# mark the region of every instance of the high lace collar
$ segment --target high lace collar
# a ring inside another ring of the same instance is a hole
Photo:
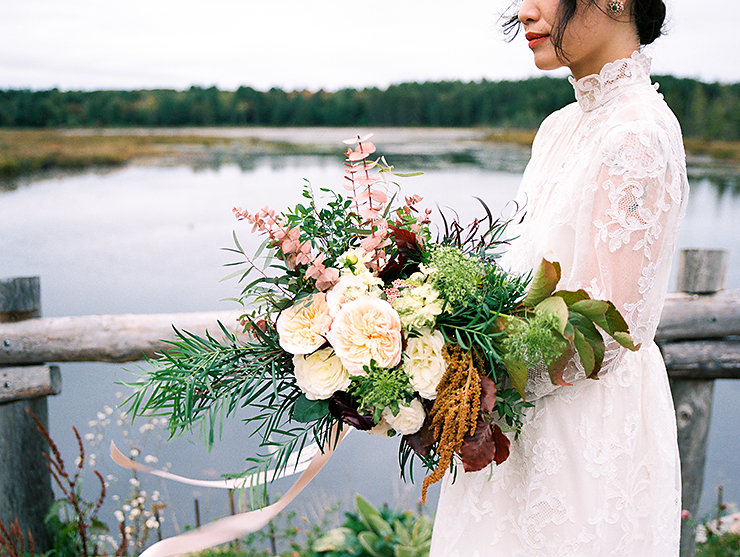
[[[650,84],[650,73],[651,59],[646,55],[636,50],[630,57],[621,59],[605,64],[599,73],[586,76],[576,81],[571,75],[568,80],[574,88],[576,99],[580,107],[585,111],[590,111],[602,106],[610,100],[622,93],[624,88],[635,84]]]

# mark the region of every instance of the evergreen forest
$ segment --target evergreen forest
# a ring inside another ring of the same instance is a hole
[[[567,80],[541,77],[517,81],[488,81],[468,82],[452,81],[396,84],[385,88],[343,89],[331,92],[287,91],[276,88],[265,91],[243,86],[234,91],[222,91],[214,87],[194,87],[181,91],[168,89],[123,91],[0,90],[0,128],[27,128],[161,126],[408,126],[451,127],[486,126],[533,129],[551,112],[573,101],[573,90]],[[656,76],[653,80],[660,83],[660,91],[677,116],[687,137],[709,140],[740,141],[740,84],[707,83],[687,78]]]

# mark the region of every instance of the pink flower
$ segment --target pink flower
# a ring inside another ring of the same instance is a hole
[[[281,347],[288,352],[294,354],[310,354],[322,346],[326,341],[326,336],[331,326],[332,320],[324,293],[317,293],[309,298],[303,299],[297,302],[292,306],[283,311],[278,318],[276,325],[279,336],[279,342]]]
[[[400,317],[388,302],[372,296],[362,296],[357,299],[344,304],[336,315],[327,337],[344,366],[353,375],[364,375],[363,367],[369,365],[372,359],[381,367],[389,367],[397,365],[401,361],[402,343]]]
[[[683,509],[681,512],[681,519],[684,520],[689,520],[691,517],[691,513],[687,509]]]

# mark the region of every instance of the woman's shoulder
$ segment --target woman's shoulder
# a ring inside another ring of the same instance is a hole
[[[533,149],[539,143],[550,137],[559,133],[563,130],[565,122],[569,121],[574,117],[576,112],[580,110],[576,102],[573,102],[560,109],[553,112],[544,119],[540,125],[535,136],[533,144]]]
[[[627,91],[617,99],[614,110],[610,112],[602,128],[607,135],[619,134],[626,131],[647,132],[654,134],[667,136],[671,140],[682,144],[682,134],[679,122],[674,114],[665,101],[662,94],[657,91],[657,84],[653,86],[647,86],[631,91]]]

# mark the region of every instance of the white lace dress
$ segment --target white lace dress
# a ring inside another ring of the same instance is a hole
[[[678,122],[649,79],[650,59],[636,51],[632,57],[607,64],[599,74],[572,81],[578,101],[547,117],[536,136],[520,190],[519,201],[526,201],[527,215],[504,265],[520,273],[536,267],[542,257],[562,263],[562,288],[587,290],[593,297],[612,300],[625,317],[642,349],[633,353],[608,343],[605,364],[598,381],[586,379],[574,360],[567,367],[573,386],[554,387],[544,373],[532,369],[526,390],[535,407],[528,410],[520,437],[512,443],[508,461],[476,473],[463,474],[461,466],[454,484],[449,474],[444,480],[434,528],[431,557],[559,556],[576,557],[669,557],[678,555],[680,520],[680,476],[674,411],[663,359],[653,339],[664,302],[675,245],[688,194],[683,145]]]

